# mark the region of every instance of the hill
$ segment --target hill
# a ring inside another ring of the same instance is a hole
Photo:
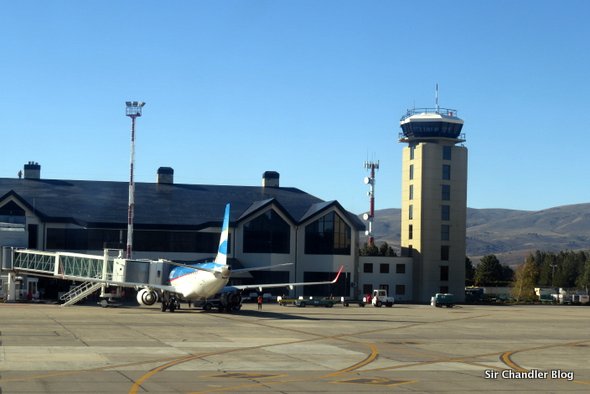
[[[538,211],[532,211],[501,209],[481,209],[467,208],[467,254],[474,263],[478,263],[480,257],[489,254],[495,254],[503,264],[515,265],[521,263],[526,255],[534,250],[552,251],[590,249],[590,203],[561,206]],[[374,230],[375,238],[378,243],[385,241],[395,248],[399,249],[400,241],[400,209],[386,209],[376,211],[375,215]]]

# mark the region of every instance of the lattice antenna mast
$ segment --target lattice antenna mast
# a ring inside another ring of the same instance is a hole
[[[364,178],[364,183],[369,185],[369,190],[368,194],[370,201],[370,207],[369,212],[363,215],[364,220],[368,222],[368,228],[365,233],[368,237],[368,245],[373,247],[374,243],[373,230],[374,210],[375,188],[375,173],[379,168],[379,161],[375,162],[369,161],[365,161],[364,165],[365,169],[370,170],[370,175]]]
[[[131,125],[131,142],[130,165],[129,195],[128,212],[128,230],[127,235],[126,256],[127,260],[132,258],[133,239],[133,223],[134,217],[135,193],[134,172],[135,150],[135,124],[136,118],[142,116],[142,109],[145,104],[144,102],[136,101],[126,101],[126,116],[130,117],[132,122]]]

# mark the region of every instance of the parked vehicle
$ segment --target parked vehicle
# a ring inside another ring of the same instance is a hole
[[[383,289],[374,289],[371,296],[372,300],[371,301],[372,305],[376,307],[380,307],[384,305],[387,307],[391,307],[394,305],[395,301],[394,297],[391,297],[387,295],[387,290]]]

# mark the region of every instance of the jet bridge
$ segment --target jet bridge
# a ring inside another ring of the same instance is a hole
[[[75,281],[83,283],[62,296],[63,306],[71,305],[83,299],[102,288],[101,298],[111,296],[104,291],[109,282],[127,282],[148,284],[163,284],[169,273],[169,264],[163,260],[133,260],[120,258],[122,250],[105,249],[103,255],[95,255],[66,252],[54,252],[26,249],[17,249],[4,247],[2,251],[2,269],[37,276],[43,276]]]

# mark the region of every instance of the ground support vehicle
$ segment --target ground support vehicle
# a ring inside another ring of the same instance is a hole
[[[435,306],[436,307],[442,307],[444,306],[448,308],[452,308],[455,304],[454,297],[454,295],[449,293],[436,293],[434,297],[432,297],[431,301],[431,305]]]
[[[348,307],[351,305],[357,305],[360,307],[364,307],[366,304],[366,300],[364,299],[359,300],[357,299],[353,299],[342,297],[341,302],[344,307]]]
[[[198,308],[202,308],[203,310],[208,312],[214,309],[218,310],[220,312],[236,312],[240,310],[242,306],[241,303],[234,303],[228,306],[228,302],[216,297],[215,299],[209,299],[205,300],[195,301],[191,303],[194,307]]]
[[[285,298],[279,297],[278,300],[279,305],[282,306],[294,305],[297,300],[298,299],[292,298]]]
[[[303,307],[310,306],[331,308],[336,303],[334,300],[330,299],[299,299],[294,302],[294,306]]]
[[[374,289],[371,296],[372,300],[371,301],[372,305],[376,307],[380,307],[384,305],[387,307],[391,307],[394,305],[395,301],[394,297],[390,297],[387,295],[387,291],[384,289]]]

